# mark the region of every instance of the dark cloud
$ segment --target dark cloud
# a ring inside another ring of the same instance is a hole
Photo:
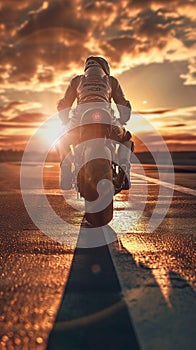
[[[187,47],[192,47],[193,39],[186,33],[193,28],[193,23],[186,13],[176,16],[176,12],[179,6],[183,8],[184,2],[180,0],[165,1],[133,0],[128,2],[118,1],[103,1],[51,0],[47,1],[21,1],[14,7],[15,1],[7,1],[1,5],[0,25],[6,34],[0,38],[2,42],[0,55],[2,76],[6,76],[5,80],[13,84],[17,81],[25,82],[30,84],[35,75],[38,83],[48,83],[53,81],[56,75],[65,70],[69,71],[73,64],[77,67],[81,67],[86,57],[93,53],[100,54],[99,50],[112,61],[112,65],[116,67],[121,61],[123,54],[127,54],[130,58],[139,57],[143,54],[148,54],[155,48],[161,52],[167,47],[168,41],[175,37]],[[38,65],[43,65],[43,72],[38,72]],[[193,1],[187,1],[186,6],[193,5]],[[136,16],[134,12],[136,8],[138,11]],[[53,71],[47,67],[55,67]],[[91,39],[96,42],[91,44]],[[0,82],[3,83],[3,77]]]
[[[15,13],[12,12],[7,16],[9,4],[2,9],[3,14],[2,17],[8,20],[14,33],[11,37],[7,36],[7,40],[2,45],[2,49],[0,54],[1,62],[1,68],[3,75],[10,75],[7,79],[10,83],[14,83],[20,81],[30,82],[37,72],[38,65],[51,66],[55,68],[56,72],[67,69],[69,71],[69,65],[74,62],[82,64],[88,51],[84,46],[88,37],[88,30],[89,22],[83,20],[82,16],[78,17],[76,11],[76,1],[51,1],[46,9],[38,11],[33,11],[32,6],[33,2],[27,2],[26,14],[24,11],[15,9]],[[39,72],[37,78],[40,83],[52,81],[54,77],[52,70],[47,69],[40,74]],[[34,1],[34,8],[39,8],[41,2]],[[30,9],[30,3],[31,3],[31,12]]]
[[[0,137],[0,149],[11,149],[9,148],[16,149],[24,149],[24,148],[27,143],[29,139],[29,136],[27,135],[15,135],[13,134],[11,135]]]
[[[41,113],[24,113],[17,116],[16,116],[10,120],[8,120],[12,123],[27,123],[28,126],[28,123],[38,123],[46,120],[49,116]]]
[[[21,102],[13,102],[7,105],[8,99],[15,100],[13,90],[17,96],[22,95],[19,99],[36,100],[43,104],[51,104],[47,100],[49,93],[53,94],[53,101],[65,86],[66,80],[81,70],[86,57],[93,54],[105,56],[110,62],[112,69],[118,69],[118,74],[122,73],[119,78],[122,83],[124,90],[135,106],[135,101],[141,101],[136,108],[142,108],[142,101],[147,100],[149,109],[146,113],[163,115],[175,108],[192,105],[195,94],[192,88],[195,81],[195,74],[193,57],[194,53],[194,41],[193,34],[195,25],[193,13],[194,1],[188,0],[132,0],[128,1],[110,0],[44,0],[6,0],[0,4],[0,84],[2,96],[1,100],[7,104],[0,109],[1,120],[9,119],[11,124],[18,123],[24,126],[30,121],[39,122],[45,120],[45,114],[25,113]],[[183,126],[180,120],[174,119],[172,129]]]
[[[188,143],[190,142],[194,143],[196,140],[196,135],[193,135],[188,133],[184,133],[178,134],[174,133],[174,134],[167,135],[163,135],[163,137],[167,142],[170,141],[176,141],[183,142],[183,141]]]
[[[11,102],[6,105],[0,107],[0,113],[3,114],[12,110],[18,107],[22,104],[20,101],[13,101]]]
[[[158,115],[156,114],[160,115],[165,114],[165,113],[173,111],[172,109],[156,109],[152,110],[146,110],[138,111],[139,114],[144,115],[148,115],[150,114],[151,115],[153,114]]]
[[[20,101],[13,101],[0,107],[0,114],[1,116],[0,121],[10,120],[8,121],[11,122],[17,122],[22,123],[29,120],[34,121],[38,121],[46,119],[47,115],[42,113],[38,113],[32,112],[34,113],[27,112],[29,113],[24,113],[24,110],[27,108],[33,107],[34,106],[33,102],[29,103],[30,102]]]
[[[173,128],[186,127],[186,124],[184,123],[180,123],[176,124],[169,125],[167,126],[166,124],[166,127]]]
[[[29,124],[30,125],[26,124],[20,124],[16,123],[18,124],[11,123],[13,124],[9,123],[1,123],[0,126],[0,132],[1,130],[4,134],[6,132],[4,131],[10,130],[8,131],[12,130],[13,137],[15,137],[14,132],[15,134],[15,129],[17,129],[21,131],[23,129],[28,129],[33,125]]]
[[[192,47],[194,40],[187,37],[187,32],[193,28],[194,24],[191,20],[183,16],[176,17],[175,13],[171,13],[165,9],[163,10],[154,10],[150,8],[142,9],[140,11],[136,17],[131,17],[131,9],[130,12],[130,17],[127,28],[124,32],[120,26],[120,18],[119,20],[119,24],[116,24],[116,32],[113,33],[113,38],[107,40],[108,44],[114,48],[117,52],[130,54],[130,58],[134,56],[140,57],[140,54],[144,53],[148,54],[154,49],[160,51],[160,55],[165,50],[167,51],[168,42],[175,38],[179,39],[185,46]],[[173,47],[173,53],[177,51],[177,47]],[[167,52],[172,54],[172,49]],[[124,20],[126,18],[124,14]]]
[[[118,52],[120,56],[125,53],[133,54],[136,53],[138,46],[138,40],[132,37],[128,36],[123,36],[125,37],[117,37],[107,41],[108,45],[109,43],[110,48],[115,49],[115,52]],[[113,51],[112,49],[111,52]]]
[[[62,27],[64,31],[67,27],[68,31],[73,30],[76,34],[76,31],[81,38],[81,36],[85,37],[87,30],[87,23],[80,16],[79,19],[76,15],[76,8],[77,2],[73,0],[71,1],[51,1],[47,9],[44,9],[38,13],[34,13],[30,14],[28,19],[26,23],[18,31],[18,35],[24,37],[28,36],[35,33],[37,31],[39,32],[47,28],[54,28],[58,27],[60,32]]]
[[[186,2],[183,0],[169,0],[171,1],[165,0],[129,0],[129,4],[134,7],[140,8],[143,7],[157,6],[160,8],[164,8],[164,7],[168,8],[172,8],[174,9],[176,8],[175,5],[178,6],[186,6],[190,4],[190,5],[194,6],[195,2],[194,0],[187,0]]]

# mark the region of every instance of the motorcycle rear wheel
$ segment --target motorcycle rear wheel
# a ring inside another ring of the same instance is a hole
[[[100,227],[108,224],[112,220],[113,216],[113,193],[111,187],[112,186],[108,186],[108,181],[103,180],[108,180],[112,183],[113,175],[110,161],[106,159],[96,159],[91,161],[84,165],[83,169],[81,169],[80,180],[80,191],[81,195],[85,198],[85,217],[88,222],[94,227]],[[97,185],[101,180],[102,191],[104,198],[104,202],[110,202],[102,210],[96,211],[95,201],[99,198],[99,194],[97,190]],[[93,211],[95,206],[95,212]]]

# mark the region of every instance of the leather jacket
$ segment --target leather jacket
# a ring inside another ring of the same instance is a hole
[[[72,105],[76,98],[78,104],[93,102],[104,102],[111,103],[112,99],[117,106],[119,113],[120,117],[120,121],[123,125],[125,123],[129,120],[131,113],[131,108],[130,101],[126,100],[120,85],[117,79],[111,76],[105,74],[102,69],[99,68],[91,70],[92,69],[88,68],[84,75],[79,75],[73,78],[70,83],[65,93],[63,98],[59,101],[57,107],[58,111],[62,111],[65,109],[69,109]]]

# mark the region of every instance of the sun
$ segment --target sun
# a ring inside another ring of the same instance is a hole
[[[56,119],[50,119],[42,125],[39,130],[39,135],[42,140],[46,146],[51,146],[51,149],[58,141],[60,136],[61,136],[66,132],[66,128],[65,127],[61,122],[60,120]]]

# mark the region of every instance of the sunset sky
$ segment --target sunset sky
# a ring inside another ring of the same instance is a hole
[[[7,0],[0,2],[0,90],[0,149],[24,149],[30,136],[42,122],[55,113],[57,101],[62,97],[70,79],[77,74],[82,74],[85,59],[90,55],[100,55],[109,60],[111,68],[111,74],[118,78],[126,96],[130,100],[134,113],[140,113],[157,128],[166,141],[171,150],[195,150],[196,132],[195,116],[196,82],[196,7],[194,0],[117,0],[109,1],[55,0],[42,1],[36,0]]]

